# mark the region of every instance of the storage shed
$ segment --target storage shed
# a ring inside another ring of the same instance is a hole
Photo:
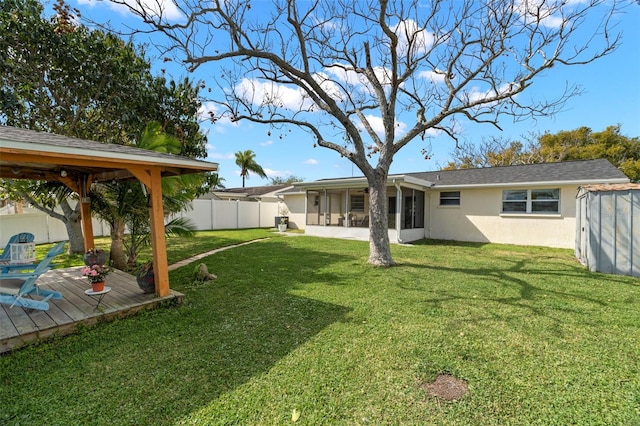
[[[577,258],[592,271],[607,273],[640,277],[640,184],[627,184],[603,185],[592,185],[580,187],[577,197],[576,214],[576,238],[575,253]]]

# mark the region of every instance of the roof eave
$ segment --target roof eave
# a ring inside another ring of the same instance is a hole
[[[368,183],[366,177],[355,177],[353,178],[345,178],[321,180],[309,182],[298,182],[291,184],[294,188],[302,190],[315,189],[333,189],[356,188],[364,188],[368,187]],[[406,175],[390,175],[386,181],[390,184],[401,183],[412,184],[426,187],[430,187],[434,184],[429,181]]]
[[[623,178],[614,178],[612,179],[602,179],[580,180],[552,181],[519,182],[492,183],[484,184],[452,184],[454,185],[439,184],[436,182],[432,189],[475,189],[488,188],[511,187],[549,186],[558,186],[575,185],[579,186],[583,185],[600,184],[608,184],[627,183],[631,180]]]
[[[0,153],[4,152],[11,153],[18,153],[26,155],[35,155],[43,157],[49,157],[64,158],[65,156],[78,158],[82,157],[88,160],[92,159],[98,159],[102,161],[111,161],[115,164],[120,164],[124,163],[138,165],[152,165],[188,169],[195,169],[203,171],[217,171],[219,164],[200,160],[187,159],[183,157],[167,154],[161,157],[157,156],[142,157],[138,154],[130,154],[118,152],[113,152],[108,150],[108,144],[102,144],[105,148],[104,150],[96,149],[80,149],[76,147],[59,146],[34,142],[23,142],[4,139],[0,139]]]

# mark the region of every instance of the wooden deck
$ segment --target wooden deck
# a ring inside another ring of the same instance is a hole
[[[81,276],[80,267],[56,269],[48,272],[39,278],[38,284],[46,288],[58,291],[63,294],[63,300],[49,300],[49,311],[43,311],[27,309],[0,304],[0,353],[6,352],[28,343],[54,336],[66,335],[74,332],[79,325],[90,325],[102,321],[131,315],[143,309],[154,308],[166,301],[182,302],[183,294],[173,291],[169,296],[160,298],[152,294],[143,294],[137,284],[135,277],[121,271],[116,270],[107,277],[106,283],[112,290],[105,295],[97,309],[98,298],[84,294],[90,287],[85,277]]]

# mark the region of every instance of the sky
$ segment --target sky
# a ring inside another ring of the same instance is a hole
[[[554,67],[541,76],[530,89],[538,96],[551,96],[567,84],[579,85],[585,91],[582,95],[569,100],[562,110],[553,116],[515,123],[507,117],[500,121],[501,131],[490,125],[464,125],[460,140],[478,143],[484,138],[496,136],[516,140],[529,133],[557,132],[586,126],[599,132],[612,125],[621,125],[621,133],[630,137],[640,137],[640,5],[630,4],[616,19],[616,29],[623,33],[621,46],[611,54],[584,66]],[[360,176],[361,172],[350,162],[334,151],[314,146],[311,135],[291,127],[281,133],[266,126],[247,122],[231,123],[226,121],[213,124],[205,122],[201,127],[208,134],[207,161],[219,163],[219,173],[228,189],[242,186],[239,168],[235,164],[234,152],[252,150],[256,155],[255,159],[264,169],[269,177],[287,177],[293,175],[308,181],[325,178]],[[430,136],[431,158],[425,159],[421,152],[425,145],[419,138],[409,144],[396,154],[390,170],[391,174],[437,170],[449,163],[456,142],[442,134]],[[83,0],[67,0],[70,5],[79,9],[84,19],[100,23],[109,23],[115,27],[146,28],[141,21],[123,8],[105,1]],[[206,82],[219,72],[218,64],[208,64],[191,73],[176,62],[165,63],[160,59],[153,59],[157,53],[151,45],[146,50],[152,61],[152,68],[156,74],[165,69],[170,77],[177,79],[185,76]],[[251,174],[245,186],[269,185],[269,180]],[[133,41],[155,44],[158,36],[139,35]],[[179,19],[177,10],[169,8],[169,12]],[[262,1],[252,2],[260,8]]]

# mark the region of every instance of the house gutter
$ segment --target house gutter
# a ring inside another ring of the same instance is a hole
[[[595,181],[591,180],[553,181],[521,182],[511,182],[482,184],[469,184],[443,185],[435,184],[431,189],[467,189],[488,188],[511,187],[551,186],[564,185],[570,185],[574,184],[579,186],[584,185],[589,185],[598,183],[603,184],[628,183],[630,179],[619,178],[614,179],[608,179]]]
[[[360,177],[356,178],[346,178],[322,180],[309,182],[301,182],[293,183],[292,186],[297,189],[332,189],[355,188],[364,188],[368,187],[368,183],[365,177]],[[388,179],[393,185],[397,182],[416,185],[424,187],[429,187],[434,186],[432,182],[406,175],[391,175]]]

